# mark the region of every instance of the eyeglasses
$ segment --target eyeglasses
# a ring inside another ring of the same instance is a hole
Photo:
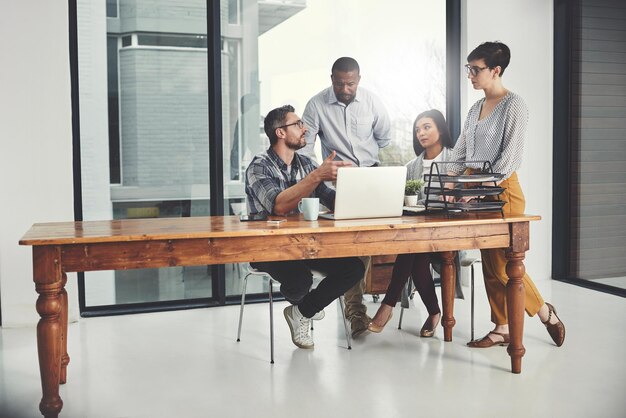
[[[277,127],[280,128],[286,128],[290,126],[296,125],[299,129],[302,129],[304,126],[304,122],[301,120],[299,120],[293,123]]]
[[[477,76],[481,71],[489,68],[490,67],[486,67],[470,66],[469,64],[465,64],[464,66],[467,75]]]

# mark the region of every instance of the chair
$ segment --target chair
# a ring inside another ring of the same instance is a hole
[[[265,277],[269,279],[269,288],[268,295],[269,299],[270,325],[270,363],[274,365],[274,339],[273,316],[273,296],[272,292],[274,283],[278,283],[268,274],[269,273],[253,268],[248,263],[246,267],[248,271],[243,280],[242,287],[242,294],[239,319],[238,327],[237,342],[241,341],[240,340],[246,292],[247,281],[250,276]],[[343,295],[341,295],[338,299],[341,312],[341,316],[343,321],[348,349],[351,350],[351,338],[348,325],[345,318],[345,309]],[[314,287],[320,280],[315,281],[316,277],[314,274]],[[313,330],[313,321],[311,321],[311,330]]]
[[[461,261],[461,267],[470,267],[471,269],[470,291],[471,309],[471,338],[470,342],[474,340],[474,279],[475,275],[474,268],[474,264],[481,263],[481,258],[462,258]]]
[[[460,267],[471,267],[470,295],[471,305],[471,342],[474,338],[474,281],[475,274],[474,269],[474,264],[482,262],[480,258],[465,257],[460,260]],[[409,279],[405,288],[402,293],[401,310],[398,325],[398,329],[401,329],[404,309],[409,307],[409,299],[413,299],[415,291],[412,281]],[[456,281],[458,284],[461,278],[458,276]],[[433,268],[431,264],[431,275],[433,272]]]

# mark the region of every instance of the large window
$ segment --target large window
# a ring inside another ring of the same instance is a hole
[[[78,0],[80,97],[83,216],[84,220],[165,217],[179,217],[209,215],[209,170],[207,44],[206,4],[205,0],[187,0],[180,2],[138,0],[97,2]],[[85,273],[84,278],[84,308],[141,304],[168,301],[206,299],[212,296],[212,274],[207,266]]]
[[[301,114],[308,99],[330,85],[330,68],[336,57],[353,56],[361,64],[362,86],[381,97],[393,121],[393,143],[380,153],[384,165],[404,164],[414,156],[411,143],[411,125],[417,113],[433,107],[446,112],[446,2],[349,0],[287,0],[276,2],[253,0],[222,0],[217,3],[205,0],[109,0],[98,2],[77,0],[82,208],[83,220],[197,216],[238,214],[246,211],[243,175],[252,157],[270,144],[262,130],[263,116],[270,109],[289,102]],[[206,266],[85,273],[81,288],[82,311],[148,308],[176,304],[207,304],[234,301],[240,292],[241,265],[227,265],[222,270]],[[206,54],[218,36],[221,80],[211,79],[213,57]],[[219,83],[222,92],[219,116],[207,108]],[[207,16],[220,14],[220,29],[207,26]],[[216,187],[217,198],[211,201],[211,187]],[[213,135],[213,129],[223,132],[221,139]]]
[[[381,157],[386,164],[403,164],[414,157],[411,142],[411,127],[416,114],[433,107],[446,112],[446,55],[445,4],[432,4],[425,1],[399,1],[392,3],[358,0],[321,0],[311,1],[297,0],[274,3],[243,0],[243,12],[248,19],[240,19],[241,25],[226,24],[222,30],[224,42],[240,44],[241,67],[236,71],[229,66],[223,76],[223,85],[229,87],[224,93],[224,108],[231,118],[225,121],[225,143],[230,151],[231,178],[239,178],[254,152],[266,147],[267,143],[258,125],[268,110],[286,103],[293,104],[297,112],[302,113],[307,102],[313,95],[330,85],[330,69],[334,60],[342,56],[352,56],[360,62],[362,78],[361,85],[376,93],[384,102],[392,118],[394,142],[382,152]],[[423,16],[423,10],[428,10],[428,16],[416,24],[415,16]],[[242,120],[250,129],[243,133],[238,127]],[[236,119],[232,111],[233,107],[238,110]],[[231,79],[239,76],[238,83]]]
[[[225,186],[242,191],[243,174],[253,155],[267,148],[269,143],[262,129],[263,116],[271,109],[289,102],[301,116],[308,99],[329,86],[332,63],[341,56],[352,56],[359,62],[362,76],[360,86],[374,92],[384,103],[393,122],[392,143],[381,151],[381,161],[387,165],[402,165],[415,157],[412,145],[412,124],[418,113],[435,107],[446,113],[446,3],[409,0],[386,2],[371,0],[296,0],[276,2],[243,1],[222,1],[222,60],[224,172]],[[232,214],[246,210],[242,194],[232,193],[230,204]],[[239,293],[239,280],[225,283],[228,294]],[[233,7],[237,7],[238,17],[233,19]],[[317,146],[319,162],[319,140]]]

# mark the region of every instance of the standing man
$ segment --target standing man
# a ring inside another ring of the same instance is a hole
[[[316,136],[320,136],[322,155],[325,160],[335,151],[337,159],[350,162],[361,167],[379,166],[380,162],[378,154],[380,149],[388,145],[391,140],[391,124],[390,119],[381,101],[369,91],[358,87],[361,78],[359,65],[355,59],[348,57],[341,57],[334,62],[331,71],[331,87],[325,89],[310,99],[306,106],[302,118],[308,128],[306,136],[307,146],[300,152],[313,158]],[[371,320],[366,313],[366,308],[363,302],[364,280],[362,280],[345,294],[346,306],[346,316],[350,320],[353,338],[364,332]],[[364,257],[367,272],[371,264],[371,257]]]
[[[298,201],[306,197],[318,197],[325,206],[334,207],[335,192],[323,182],[336,180],[338,167],[353,165],[343,161],[334,161],[335,153],[331,153],[319,167],[309,157],[297,154],[295,151],[305,146],[306,127],[294,112],[294,107],[286,105],[269,112],[264,121],[264,129],[270,141],[270,146],[267,151],[255,156],[246,171],[245,186],[249,214],[283,215],[297,212]],[[251,266],[268,273],[281,284],[281,293],[291,304],[283,312],[290,329],[293,343],[300,348],[314,348],[313,339],[309,332],[311,319],[322,319],[324,315],[323,309],[362,279],[364,272],[363,262],[357,257],[333,258],[251,263]],[[312,280],[311,268],[325,273],[326,277],[315,289],[311,290]]]

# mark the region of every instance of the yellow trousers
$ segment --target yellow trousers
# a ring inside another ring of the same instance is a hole
[[[481,251],[482,266],[486,291],[491,309],[491,321],[498,326],[508,324],[506,300],[506,285],[509,279],[506,273],[506,266],[507,262],[504,249],[487,249]],[[509,178],[503,181],[500,186],[506,189],[499,197],[508,203],[503,206],[504,215],[523,214],[525,209],[525,199],[515,171]],[[525,294],[525,310],[529,316],[534,316],[544,304],[544,300],[528,274],[524,274],[523,279]]]

